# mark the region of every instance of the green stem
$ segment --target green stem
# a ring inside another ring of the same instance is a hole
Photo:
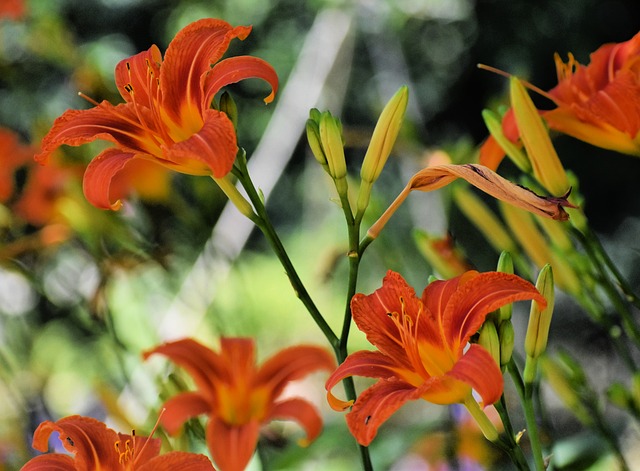
[[[636,324],[632,314],[625,303],[620,294],[609,278],[607,268],[614,274],[626,298],[632,300],[636,299],[623,277],[615,267],[598,240],[593,233],[587,229],[585,232],[579,231],[575,231],[589,255],[589,258],[600,275],[601,284],[613,306],[619,314],[622,321],[622,325],[629,338],[638,346],[640,346],[640,329]]]
[[[513,463],[521,469],[529,470],[530,469],[523,452],[516,440],[515,432],[512,425],[508,412],[504,395],[502,395],[500,399],[494,406],[499,414],[505,430],[505,451],[511,459]]]
[[[605,265],[611,272],[615,278],[626,298],[630,302],[636,307],[640,309],[640,297],[634,293],[633,289],[606,252],[599,239],[591,230],[587,228],[584,233],[580,231],[580,233],[586,242],[601,259]]]
[[[480,428],[487,439],[508,454],[514,464],[519,470],[524,471],[530,470],[529,466],[520,448],[513,439],[505,441],[500,436],[495,426],[480,407],[476,400],[470,394],[464,402],[465,406]]]
[[[275,229],[271,223],[262,198],[254,186],[250,178],[244,169],[239,169],[235,167],[235,173],[246,192],[250,200],[254,207],[258,217],[253,219],[254,223],[262,232],[265,236],[284,269],[291,283],[297,297],[299,298],[334,350],[339,349],[339,339],[324,318],[315,304],[299,276],[284,247]]]
[[[337,337],[318,309],[296,271],[275,229],[272,225],[262,198],[256,189],[247,172],[246,166],[243,159],[237,160],[238,166],[234,167],[234,173],[244,188],[256,212],[257,217],[249,217],[262,232],[265,236],[286,272],[296,295],[301,301],[332,347],[339,363],[344,361],[348,353],[346,347],[351,319],[351,314],[349,302],[355,291],[359,261],[359,257],[350,257],[350,275],[348,292],[347,305],[341,336]],[[346,198],[342,198],[342,203],[349,226],[349,236],[351,242],[354,233],[357,247],[357,235],[359,231],[359,223],[354,221]],[[352,377],[347,377],[343,382],[347,399],[356,401],[357,395]],[[368,448],[358,444],[364,471],[373,471]],[[350,242],[350,246],[354,245]]]
[[[516,388],[519,397],[521,402],[525,417],[525,420],[536,471],[544,471],[545,469],[543,453],[535,413],[533,399],[533,388],[531,383],[524,383],[522,377],[513,357],[507,365],[507,368]]]

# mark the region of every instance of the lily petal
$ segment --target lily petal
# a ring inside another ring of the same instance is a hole
[[[209,459],[204,455],[177,451],[173,451],[156,457],[139,467],[136,467],[136,471],[209,471],[214,470],[213,466]]]
[[[206,18],[192,23],[179,31],[167,48],[160,78],[160,86],[163,91],[163,105],[176,123],[183,122],[183,117],[192,114],[201,114],[210,104],[201,109],[203,101],[202,79],[204,74],[210,71],[210,66],[218,61],[227,49],[231,40],[236,37],[240,39],[246,38],[251,31],[251,27],[240,26],[233,28],[227,22],[216,19]]]
[[[219,468],[224,471],[243,471],[251,459],[256,447],[258,441],[260,424],[256,421],[252,421],[244,425],[238,425],[230,426],[215,417],[211,417],[207,425],[207,429],[206,434],[208,447],[214,461]]]
[[[293,420],[300,424],[305,431],[307,439],[301,440],[301,445],[306,446],[312,442],[318,437],[322,430],[322,420],[316,408],[307,401],[299,398],[294,398],[276,403],[270,412],[267,418],[269,420]]]
[[[278,88],[278,79],[277,74],[271,65],[265,61],[259,58],[251,56],[237,56],[225,59],[217,63],[205,77],[203,85],[204,93],[202,106],[204,110],[209,106],[215,94],[224,86],[250,78],[257,78],[262,79],[268,83],[271,87],[271,92],[264,100],[265,104],[273,101]]]
[[[33,458],[26,463],[19,471],[77,471],[76,464],[74,460],[71,456],[54,453],[42,455]]]
[[[469,384],[481,397],[485,406],[495,403],[501,396],[503,389],[503,378],[500,369],[491,355],[482,347],[476,344],[472,344],[467,351],[447,375]]]
[[[153,349],[143,353],[143,358],[145,359],[154,354],[161,354],[168,357],[171,361],[185,369],[193,379],[201,392],[215,391],[217,381],[226,382],[230,382],[232,377],[230,370],[235,365],[228,365],[221,359],[220,355],[190,338],[187,338],[176,341],[163,344]]]
[[[231,169],[237,153],[237,146],[235,130],[233,124],[226,114],[212,109],[204,112],[204,123],[201,129],[187,139],[176,144],[165,150],[165,157],[175,163],[181,172],[196,175],[212,174],[216,178],[223,178]],[[165,165],[172,168],[173,164],[167,161]]]
[[[342,401],[333,396],[331,390],[342,380],[350,376],[359,376],[384,379],[385,380],[400,376],[400,372],[405,372],[410,374],[410,370],[406,370],[402,368],[396,358],[393,358],[377,351],[360,351],[350,354],[345,360],[332,374],[327,380],[325,384],[328,402],[334,410],[344,410],[352,405],[352,401]]]
[[[471,336],[476,333],[484,321],[487,314],[502,306],[516,301],[534,299],[546,306],[544,298],[531,283],[515,275],[497,272],[479,273],[459,286],[455,293],[451,295],[446,307],[442,314],[442,322],[447,340],[453,351],[457,352],[465,346]]]
[[[183,392],[167,400],[163,406],[166,409],[160,420],[163,426],[169,434],[173,435],[177,434],[184,423],[188,420],[211,411],[212,405],[202,394],[195,392]]]
[[[108,209],[117,210],[122,206],[122,202],[118,200],[111,202],[111,183],[118,173],[123,170],[127,163],[135,157],[134,154],[124,152],[117,148],[110,148],[102,152],[91,161],[86,168],[83,180],[83,191],[86,199],[93,205],[101,209]]]
[[[382,352],[409,369],[411,368],[401,341],[397,326],[389,316],[394,312],[400,314],[404,312],[413,316],[414,323],[417,312],[423,309],[420,302],[416,297],[415,290],[407,284],[401,275],[392,271],[388,271],[383,281],[382,287],[370,295],[357,294],[352,298],[351,307],[354,321],[360,330],[366,334],[368,340]],[[433,340],[437,341],[439,336],[433,334]]]
[[[51,153],[59,146],[63,145],[77,146],[100,139],[116,143],[125,151],[156,155],[160,153],[160,149],[156,143],[150,140],[149,131],[141,128],[140,119],[142,118],[147,126],[152,126],[153,121],[149,115],[150,111],[144,108],[136,108],[130,103],[113,106],[108,102],[104,101],[98,105],[92,108],[84,110],[68,110],[55,120],[50,130],[42,141],[42,151],[34,157],[38,162],[46,163]]]
[[[115,70],[115,79],[116,85],[123,99],[128,102],[135,102],[150,109],[155,98],[157,93],[162,57],[161,53],[157,46],[153,45],[149,49],[122,61],[117,64]]]
[[[346,415],[347,423],[352,434],[361,445],[368,446],[375,437],[380,426],[403,405],[408,401],[418,399],[421,391],[415,387],[397,379],[380,381],[362,392],[353,406],[352,411]]]
[[[580,120],[574,111],[570,108],[556,108],[556,109],[544,112],[543,116],[551,128],[587,143],[595,146],[632,155],[636,155],[640,154],[640,142],[630,139],[627,133],[614,128],[606,123],[593,124]]]
[[[259,387],[264,384],[267,385],[271,396],[275,399],[280,395],[289,382],[300,379],[315,371],[322,369],[329,371],[334,371],[336,364],[334,357],[326,349],[318,347],[304,345],[302,346],[296,346],[283,349],[263,363],[256,375],[254,382],[254,387]]]
[[[32,445],[35,449],[45,452],[48,448],[48,439],[52,432],[57,432],[65,448],[69,451],[76,454],[74,462],[76,469],[117,469],[118,461],[118,455],[114,449],[115,444],[119,438],[117,434],[103,423],[91,418],[76,415],[63,418],[56,422],[46,421],[42,422],[35,431]]]

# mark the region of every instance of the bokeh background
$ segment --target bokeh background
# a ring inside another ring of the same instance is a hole
[[[506,105],[507,79],[475,67],[480,62],[517,75],[546,90],[557,84],[553,54],[572,52],[583,64],[602,43],[626,41],[640,30],[640,3],[635,0],[352,0],[182,0],[26,0],[21,10],[0,18],[0,126],[14,132],[19,142],[2,150],[0,175],[12,183],[0,206],[0,469],[16,470],[31,456],[30,435],[41,420],[79,413],[108,420],[120,431],[148,428],[158,411],[155,369],[141,363],[140,351],[164,340],[190,334],[214,345],[219,336],[256,336],[261,358],[286,345],[321,341],[318,330],[305,313],[263,238],[226,201],[210,180],[143,168],[135,182],[123,182],[133,191],[124,209],[117,213],[99,211],[85,203],[79,185],[83,166],[100,150],[100,144],[64,149],[52,158],[58,171],[38,176],[40,168],[19,155],[32,155],[54,119],[67,109],[88,107],[78,91],[96,100],[121,101],[112,78],[115,63],[156,43],[163,51],[178,29],[202,17],[219,17],[231,23],[254,25],[249,38],[232,43],[229,54],[251,54],[269,61],[278,72],[282,86],[274,104],[262,106],[265,85],[251,80],[228,88],[239,107],[238,140],[247,151],[254,182],[264,191],[272,217],[305,281],[332,325],[340,325],[344,303],[346,230],[328,178],[310,154],[303,131],[309,108],[329,109],[343,121],[349,166],[355,177],[381,107],[401,85],[409,85],[410,103],[399,143],[376,187],[368,217],[372,223],[420,166],[437,150],[446,150],[456,161],[469,160],[487,134],[480,111]],[[638,258],[640,159],[593,148],[568,137],[555,140],[562,162],[578,176],[588,219],[634,287],[640,278]],[[417,227],[442,236],[449,232],[474,267],[492,270],[498,257],[443,192],[413,195],[367,254],[358,291],[377,289],[387,268],[401,272],[419,292],[433,271],[417,250],[412,233]],[[324,407],[322,377],[301,384],[298,391],[313,398],[327,417],[327,432],[307,450],[299,449],[289,438],[298,431],[286,423],[271,427],[252,466],[267,469],[356,469],[358,459],[341,417]],[[370,451],[381,469],[413,469],[409,451],[425,457],[446,448],[446,433],[458,412],[416,403],[384,427]],[[552,344],[574,349],[598,384],[606,385],[620,376],[601,334],[568,298],[560,296],[551,335]],[[570,414],[558,414],[555,437],[568,443],[567,469],[588,469],[601,451]],[[354,331],[352,348],[367,348],[365,340]],[[0,10],[19,5],[18,0],[0,0]],[[471,449],[482,449],[475,437],[471,430]],[[551,106],[540,97],[533,97],[542,108]],[[514,172],[507,162],[500,173]]]

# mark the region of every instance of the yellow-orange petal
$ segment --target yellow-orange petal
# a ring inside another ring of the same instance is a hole
[[[186,140],[179,142],[165,150],[164,155],[166,159],[160,163],[179,172],[196,175],[212,174],[216,178],[222,178],[231,171],[238,150],[234,125],[224,113],[212,109],[204,112],[204,123],[201,129]]]
[[[626,133],[613,127],[605,122],[595,124],[579,119],[572,109],[564,107],[560,107],[546,112],[542,113],[550,128],[568,135],[587,143],[595,146],[631,155],[640,155],[640,139],[636,139],[632,138]]]

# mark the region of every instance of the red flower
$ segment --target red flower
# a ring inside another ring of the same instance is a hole
[[[198,391],[181,393],[168,400],[163,407],[167,409],[161,419],[162,424],[170,434],[176,434],[185,421],[201,414],[209,415],[206,433],[208,447],[217,466],[224,471],[242,471],[249,462],[257,444],[260,426],[272,420],[292,419],[298,422],[305,430],[308,442],[313,441],[321,432],[322,420],[315,408],[308,402],[299,398],[279,399],[288,382],[299,379],[318,369],[334,370],[335,362],[330,354],[324,349],[312,346],[297,346],[284,349],[268,360],[260,367],[256,367],[254,340],[247,338],[221,338],[220,353],[215,352],[191,339],[185,339],[161,345],[143,354],[145,358],[155,353],[165,355],[177,364],[185,368],[195,381]]]
[[[179,172],[196,175],[212,175],[217,178],[223,177],[231,170],[237,151],[235,127],[226,114],[210,107],[215,95],[223,86],[249,78],[262,78],[272,86],[272,92],[264,101],[271,102],[277,89],[277,75],[271,66],[261,59],[249,56],[240,56],[220,60],[233,38],[246,39],[252,27],[240,26],[234,28],[224,21],[215,19],[202,19],[191,24],[180,31],[169,45],[163,60],[157,46],[122,61],[115,68],[116,85],[125,102],[114,106],[106,100],[87,110],[69,110],[57,119],[42,143],[42,152],[35,157],[43,163],[55,149],[63,144],[76,146],[98,139],[114,142],[116,147],[105,150],[90,162],[84,176],[84,192],[89,202],[100,208],[118,209],[122,203],[110,194],[112,179],[133,159],[147,159]]]
[[[56,431],[65,449],[74,455],[54,453],[41,455],[32,459],[22,467],[20,471],[86,471],[93,470],[116,471],[174,471],[178,469],[182,471],[206,471],[214,469],[207,456],[175,451],[159,456],[162,440],[118,433],[108,428],[101,422],[92,418],[79,416],[70,416],[54,422],[50,421],[42,422],[35,431],[33,439],[33,448],[46,453],[50,435]]]
[[[516,276],[498,272],[480,273],[472,271],[446,281],[434,281],[426,287],[420,300],[399,274],[389,271],[381,288],[370,295],[358,294],[352,299],[351,306],[355,323],[378,350],[357,352],[350,354],[326,382],[329,404],[336,410],[344,410],[353,404],[334,398],[331,389],[344,378],[355,375],[376,378],[380,380],[361,394],[346,417],[349,428],[359,443],[366,446],[373,440],[380,425],[408,400],[423,399],[436,404],[461,403],[468,399],[473,389],[480,395],[485,406],[498,401],[503,389],[503,381],[500,369],[490,354],[478,344],[468,345],[470,337],[478,331],[488,313],[504,305],[520,300],[533,299],[546,305],[545,300],[532,284]]]
[[[590,63],[586,66],[580,65],[570,53],[566,65],[556,53],[555,58],[559,84],[544,94],[558,106],[554,110],[541,111],[550,128],[559,131],[596,146],[634,155],[640,155],[640,32],[626,42],[606,44],[590,55]],[[494,170],[505,154],[491,137],[481,151],[481,162]],[[517,126],[513,114],[509,112],[502,121],[505,135],[515,142],[518,136]]]

